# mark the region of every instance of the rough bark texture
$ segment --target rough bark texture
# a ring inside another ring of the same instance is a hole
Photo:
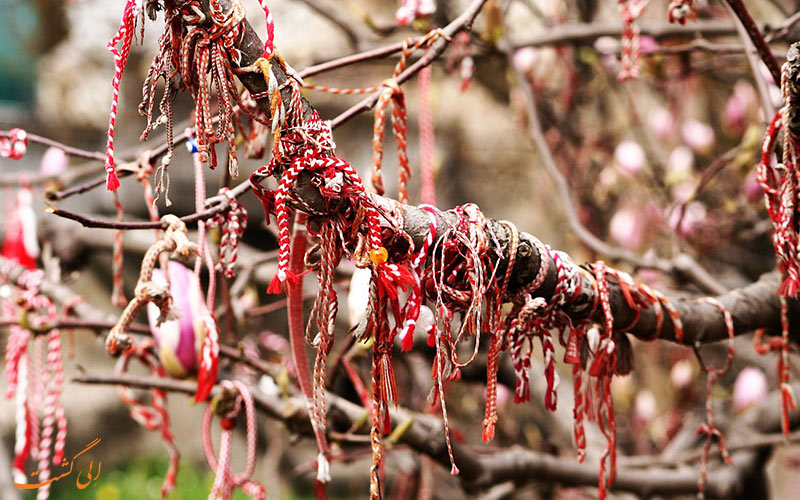
[[[718,297],[732,314],[737,335],[746,333],[758,328],[776,329],[780,327],[779,302],[776,292],[780,279],[776,272],[762,276],[758,282]],[[727,337],[722,315],[716,306],[691,299],[672,299],[683,321],[684,331],[683,342],[687,345],[717,341]],[[520,232],[521,242],[511,280],[511,291],[530,282],[537,273],[542,259],[532,242],[534,237],[528,233]],[[416,246],[422,243],[427,233],[428,227],[427,212],[413,206],[402,206],[405,219],[404,231],[413,237]],[[324,211],[324,199],[310,181],[311,174],[304,172],[295,185],[296,195],[302,199],[306,205],[316,210]],[[249,24],[245,20],[245,34],[239,48],[242,52],[242,66],[249,66],[261,55],[263,43]],[[612,281],[610,299],[616,325],[630,325],[636,313],[629,308],[619,286]],[[656,317],[654,309],[645,309],[638,320],[628,331],[639,338],[649,338],[655,329]],[[583,296],[568,312],[575,320],[585,317],[589,305],[595,302],[590,281],[584,278]],[[266,91],[266,83],[261,75],[254,73],[245,73],[240,76],[241,82],[253,93]],[[556,278],[555,265],[550,261],[548,277],[538,294],[546,298],[552,293]],[[667,317],[659,338],[669,341],[677,341],[672,321]],[[508,240],[504,226],[493,220],[492,227],[502,246]],[[272,69],[279,82],[286,81],[287,76],[278,65],[272,65]],[[444,213],[438,222],[440,227],[453,220],[450,214]],[[282,96],[285,106],[289,103],[291,89],[285,88]],[[390,206],[395,202],[375,196],[375,201]],[[260,103],[265,113],[269,113],[267,101],[263,99]],[[476,0],[471,6],[472,12],[484,3]],[[314,108],[304,99],[306,114]],[[792,301],[792,316],[796,316],[797,304]],[[602,312],[598,309],[593,312],[599,321]],[[443,45],[431,49],[441,51],[445,49]],[[506,255],[505,248],[498,250]],[[425,61],[425,57],[415,64]]]

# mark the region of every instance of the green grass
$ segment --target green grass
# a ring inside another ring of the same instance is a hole
[[[50,496],[50,500],[161,500],[160,490],[167,467],[167,461],[163,458],[143,458],[134,460],[117,469],[107,469],[103,467],[97,480],[82,491],[76,487],[77,471],[53,484],[53,489]],[[191,500],[207,498],[214,480],[214,474],[207,468],[196,468],[182,460],[176,487],[167,500]],[[248,496],[237,490],[232,497],[233,500],[248,500]],[[35,490],[22,495],[25,500],[35,498]]]

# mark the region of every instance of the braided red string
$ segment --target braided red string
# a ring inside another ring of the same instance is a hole
[[[124,292],[123,274],[124,268],[124,261],[123,234],[123,230],[114,230],[114,236],[112,258],[112,293],[111,302],[116,307],[123,308],[128,304]],[[118,193],[114,192],[113,198],[116,211],[116,220],[121,222],[123,220],[124,210],[121,202]]]
[[[708,458],[714,439],[718,439],[718,445],[721,457],[727,464],[734,464],[725,445],[724,436],[715,424],[712,402],[711,403],[713,388],[719,379],[731,366],[734,354],[735,333],[731,314],[725,306],[717,299],[710,297],[705,297],[700,300],[718,307],[722,313],[728,335],[728,347],[725,361],[721,369],[703,362],[698,350],[696,350],[702,369],[707,372],[707,385],[705,409],[706,415],[706,423],[698,428],[697,433],[706,437],[700,462],[700,477],[698,481],[698,492],[702,498],[707,482]]]
[[[435,207],[428,205],[420,205],[420,208],[426,211],[430,222],[427,234],[422,246],[413,259],[411,263],[411,271],[413,278],[411,293],[401,313],[403,320],[403,328],[400,334],[403,351],[409,351],[413,345],[413,337],[419,317],[422,303],[424,300],[424,294],[422,288],[422,279],[424,272],[424,264],[431,246],[436,235],[438,224],[436,216],[437,211]]]
[[[606,277],[607,268],[601,260],[592,265],[594,271],[596,290],[604,320],[598,343],[589,373],[594,379],[593,384],[600,403],[596,411],[588,414],[589,418],[595,417],[597,423],[606,440],[606,446],[600,460],[599,483],[599,493],[598,498],[603,499],[607,493],[608,486],[613,483],[616,473],[616,429],[613,402],[611,391],[611,380],[616,369],[617,358],[616,347],[613,337],[613,316],[610,305],[608,283]]]
[[[431,103],[430,98],[431,74],[432,70],[430,66],[427,66],[420,71],[418,78],[419,82],[419,97],[418,120],[421,179],[421,199],[423,203],[436,205],[434,164],[435,156],[435,138]]]
[[[314,364],[312,402],[314,410],[315,427],[324,432],[326,428],[326,401],[327,357],[333,346],[335,320],[338,310],[337,294],[333,287],[335,268],[341,258],[341,245],[334,222],[326,218],[322,223],[319,233],[320,242],[319,247],[320,251],[319,262],[317,269],[319,288],[306,328],[306,339],[315,350],[316,354]],[[312,335],[312,326],[316,326],[317,335]],[[312,248],[309,253],[316,249]]]
[[[257,433],[254,401],[247,386],[243,382],[225,380],[221,384],[225,391],[236,394],[232,404],[232,409],[221,415],[220,422],[221,432],[219,454],[215,454],[211,440],[211,424],[214,416],[213,403],[209,402],[203,417],[202,426],[203,446],[208,464],[215,472],[215,480],[208,498],[227,500],[231,498],[234,489],[238,487],[254,499],[263,500],[266,494],[266,488],[261,484],[250,479],[255,470]],[[246,434],[246,465],[242,472],[234,474],[231,470],[232,431],[235,426],[235,417],[241,412],[242,402],[245,410]]]
[[[492,292],[494,300],[488,307],[487,323],[488,329],[491,333],[489,347],[487,355],[487,382],[485,412],[483,423],[482,441],[487,443],[493,439],[497,420],[497,374],[499,367],[499,356],[502,349],[503,338],[502,311],[502,304],[505,298],[515,263],[520,240],[518,230],[512,222],[502,221],[509,233],[509,241],[507,246],[509,254],[504,275],[502,280],[497,288],[493,288]]]
[[[51,300],[39,291],[44,274],[41,270],[23,272],[18,281],[18,296],[1,302],[4,315],[21,317],[21,323],[29,327],[11,326],[6,351],[6,362],[5,373],[8,380],[7,398],[15,397],[15,418],[17,425],[15,440],[15,455],[12,465],[15,482],[26,484],[25,462],[29,457],[38,461],[38,479],[45,483],[50,477],[50,464],[62,465],[67,431],[66,415],[60,400],[63,388],[63,369],[61,335],[58,329],[51,328],[47,334],[33,338],[33,353],[29,352],[28,344],[32,337],[32,330],[40,330],[54,323],[57,317],[57,308]],[[49,483],[38,489],[37,499],[45,500],[49,495]],[[7,281],[7,269],[3,269],[3,280]]]
[[[127,0],[120,25],[116,34],[108,43],[107,47],[114,57],[115,72],[112,82],[112,94],[111,109],[108,128],[105,167],[107,174],[106,190],[115,191],[119,186],[119,181],[116,173],[114,157],[114,133],[119,95],[120,83],[128,58],[135,30],[135,12],[137,0]],[[121,42],[121,47],[118,51],[117,46]]]
[[[119,385],[118,390],[121,399],[128,407],[131,418],[148,430],[159,430],[169,456],[169,464],[161,490],[162,497],[168,496],[175,486],[180,459],[180,455],[171,432],[169,414],[166,409],[167,398],[166,391],[159,389],[150,390],[151,398],[149,405],[142,403],[135,395],[130,387],[123,385]],[[136,359],[146,366],[150,374],[160,377],[166,377],[166,372],[157,359],[154,349],[154,344],[150,338],[125,350],[117,363],[115,372],[120,373],[126,373],[131,360]]]
[[[247,213],[244,207],[236,197],[232,196],[229,188],[221,188],[220,193],[228,198],[229,208],[225,211],[213,217],[209,222],[214,225],[221,228],[221,233],[219,254],[219,258],[216,269],[224,273],[227,278],[233,278],[235,275],[235,267],[238,255],[238,248],[239,242],[246,228],[247,222]]]
[[[8,131],[8,137],[0,137],[0,157],[13,159],[17,160],[22,158],[25,154],[27,150],[28,136],[25,130],[18,128],[13,128]]]
[[[647,6],[648,0],[618,0],[620,10],[623,23],[622,38],[622,52],[621,59],[622,67],[618,77],[621,82],[632,78],[638,78],[640,71],[640,32],[638,26],[634,23],[641,15]]]
[[[267,59],[271,59],[275,53],[274,40],[274,21],[266,0],[258,0],[265,13],[266,25],[266,37],[264,50],[261,57]]]

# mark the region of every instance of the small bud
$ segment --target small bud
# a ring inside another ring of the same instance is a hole
[[[634,141],[627,140],[620,143],[615,150],[614,155],[615,164],[619,172],[626,177],[632,178],[639,174],[644,169],[646,162],[646,158],[645,153],[641,146]]]
[[[161,312],[155,304],[148,302],[147,309],[148,321],[158,350],[159,358],[166,371],[175,378],[184,378],[190,375],[196,370],[198,353],[202,339],[202,326],[199,325],[202,296],[194,275],[190,270],[178,262],[170,261],[168,268],[172,301],[171,309],[179,318],[158,323]],[[165,287],[167,283],[164,271],[156,268],[153,272],[153,282]]]
[[[710,153],[714,143],[715,138],[713,129],[709,125],[693,119],[685,121],[681,128],[681,135],[684,142],[695,151],[702,154],[706,154]]]
[[[759,368],[748,366],[741,371],[737,377],[734,385],[733,394],[733,403],[735,411],[741,411],[759,403],[766,398],[768,388],[765,374]]]
[[[69,161],[68,156],[62,149],[54,147],[49,147],[41,159],[39,172],[43,176],[52,177],[56,177],[62,174],[67,169]]]
[[[679,389],[685,389],[692,383],[694,376],[694,370],[692,364],[689,360],[684,359],[679,361],[674,364],[670,372],[670,379],[674,386]]]

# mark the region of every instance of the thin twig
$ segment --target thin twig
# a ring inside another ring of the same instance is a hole
[[[351,48],[357,48],[360,44],[361,38],[350,25],[347,20],[342,18],[340,14],[340,9],[335,9],[323,4],[320,0],[299,0],[319,14],[325,19],[333,24],[341,30],[345,35]]]
[[[690,256],[684,254],[672,261],[654,256],[644,257],[626,249],[608,244],[596,236],[584,226],[580,219],[575,206],[567,179],[558,167],[545,137],[538,115],[534,93],[525,76],[521,74],[511,60],[513,56],[508,50],[509,64],[525,97],[528,120],[528,132],[539,152],[545,168],[555,183],[566,216],[570,227],[577,237],[593,251],[613,260],[622,260],[641,268],[653,269],[670,274],[675,273],[689,275],[697,285],[710,293],[720,294],[728,290],[706,271],[701,268]]]
[[[54,147],[60,149],[70,156],[74,156],[91,160],[101,161],[101,162],[105,160],[105,153],[90,151],[67,145],[52,139],[28,132],[27,137],[28,141],[50,147]],[[0,138],[9,138],[9,132],[0,130]]]
[[[443,53],[449,42],[446,38],[439,38],[420,59],[410,66],[395,79],[399,86],[414,76],[423,68],[430,64]],[[450,39],[463,30],[469,30],[474,20],[480,12],[487,0],[474,0],[465,11],[441,30]],[[366,98],[337,116],[331,122],[332,127],[343,124],[355,116],[374,107],[381,93],[380,91]]]
[[[732,10],[741,23],[748,35],[760,57],[770,72],[775,83],[779,84],[781,80],[780,73],[780,67],[761,31],[744,4],[743,0],[725,0],[727,4]]]
[[[122,222],[111,220],[99,219],[75,213],[67,210],[50,207],[45,210],[55,215],[76,221],[85,227],[96,228],[135,230],[160,229],[166,228],[161,221],[134,222]],[[189,224],[202,220],[207,220],[228,209],[229,203],[227,198],[216,196],[218,197],[208,198],[207,202],[214,205],[207,209],[180,218],[184,223]],[[248,179],[231,190],[230,194],[237,198],[249,190],[251,186]]]
[[[764,113],[764,122],[774,115],[775,111],[765,79],[762,74],[756,53],[757,51],[771,73],[774,83],[780,84],[780,70],[776,75],[770,66],[770,61],[777,67],[775,58],[743,4],[738,0],[726,0],[725,7],[732,13],[737,16],[736,29],[745,47],[745,52],[759,95]],[[744,13],[744,18],[734,6],[738,2]],[[766,48],[762,55],[757,40],[761,41]],[[750,29],[746,23],[750,23]]]

